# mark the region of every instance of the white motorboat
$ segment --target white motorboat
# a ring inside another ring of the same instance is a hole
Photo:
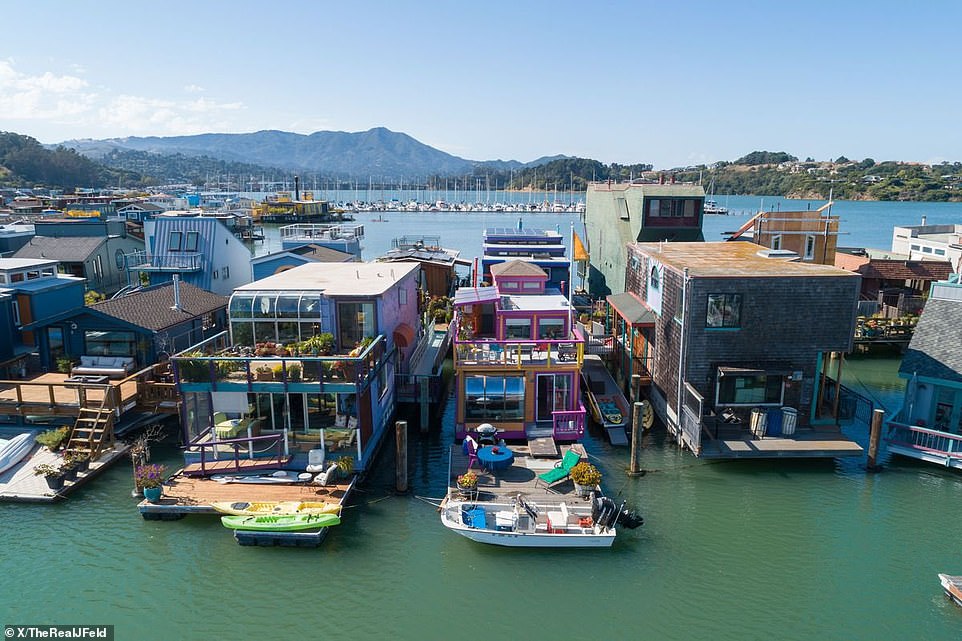
[[[532,504],[520,495],[513,500],[506,496],[492,501],[465,500],[450,498],[441,506],[441,521],[445,527],[465,537],[478,542],[511,547],[567,548],[572,547],[611,547],[616,536],[615,524],[623,510],[606,497],[596,497],[589,503],[568,504],[564,502]],[[641,525],[639,520],[632,525]]]
[[[35,436],[34,432],[26,432],[8,440],[0,439],[0,472],[1,474],[20,462],[32,449],[34,444]]]

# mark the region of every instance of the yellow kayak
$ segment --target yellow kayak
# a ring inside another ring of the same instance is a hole
[[[330,504],[322,502],[304,502],[294,501],[272,502],[225,502],[213,502],[211,506],[217,511],[224,514],[242,516],[279,515],[308,514],[340,514],[341,505]]]

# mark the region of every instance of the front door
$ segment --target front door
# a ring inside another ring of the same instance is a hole
[[[552,412],[557,411],[562,411],[570,409],[571,374],[542,374],[537,376],[536,421],[553,421]]]

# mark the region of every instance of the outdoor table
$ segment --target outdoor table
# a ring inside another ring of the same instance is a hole
[[[477,455],[479,460],[483,467],[491,471],[495,471],[508,468],[513,463],[514,455],[512,451],[506,446],[486,446],[479,449]],[[497,452],[494,451],[497,447]]]

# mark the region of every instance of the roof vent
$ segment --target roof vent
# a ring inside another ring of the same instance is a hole
[[[777,259],[785,261],[796,261],[800,260],[800,256],[795,251],[780,249],[763,249],[756,252],[759,257],[771,259]]]

